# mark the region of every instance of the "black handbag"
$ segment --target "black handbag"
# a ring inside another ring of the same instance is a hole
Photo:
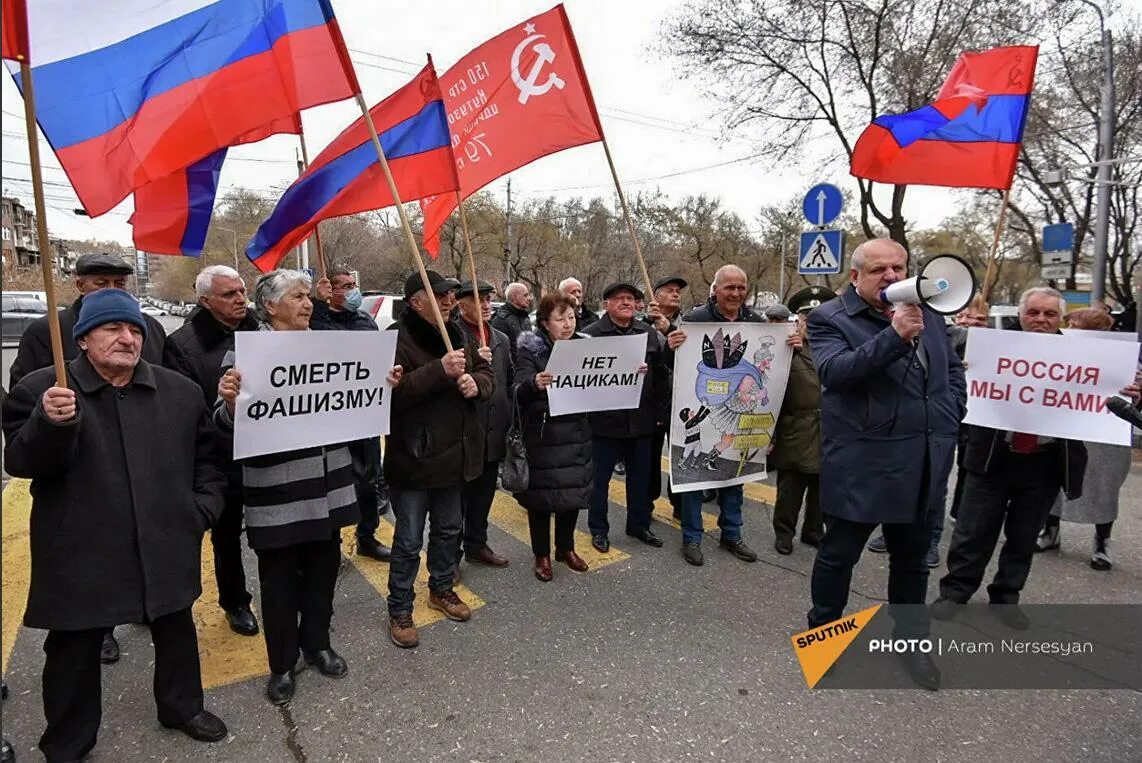
[[[512,403],[512,421],[506,436],[506,455],[502,464],[501,485],[504,490],[514,493],[527,491],[529,482],[529,468],[526,449],[523,439],[517,387],[513,392]]]

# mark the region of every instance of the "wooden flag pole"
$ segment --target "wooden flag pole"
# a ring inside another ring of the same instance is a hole
[[[476,310],[479,339],[481,347],[489,346],[484,338],[484,324],[482,314],[482,309],[474,255],[470,239],[462,195],[457,191],[456,193],[462,229],[469,265],[474,298],[476,302]]]
[[[404,209],[369,110],[362,94],[358,91],[355,96],[369,131],[372,142],[376,151],[383,174],[396,207],[406,239],[426,292],[430,297],[429,301],[438,327],[448,352],[454,349],[450,340],[444,318],[434,297],[423,259],[418,249],[412,229]]]
[[[327,267],[319,232],[320,222],[315,224],[314,233],[319,269],[319,275],[321,279],[327,278]],[[299,133],[303,163],[306,171],[308,171],[309,165],[308,155],[306,142],[303,129]]]
[[[46,219],[46,207],[43,189],[42,174],[38,144],[38,129],[35,114],[34,93],[30,65],[21,59],[20,66],[29,154],[39,241],[40,255],[46,300],[48,305],[47,313],[53,361],[57,387],[67,388],[67,378],[62,345],[62,337],[57,308],[54,278],[54,259]]]
[[[626,224],[632,241],[637,262],[641,271],[642,276],[647,288],[646,296],[648,302],[653,301],[653,288],[643,256],[631,215],[622,189],[607,141],[604,136],[602,143],[606,157],[620,202]]]
[[[1010,188],[1004,190],[999,214],[989,255],[986,273],[981,293],[984,303],[988,303],[994,278],[997,277],[996,270],[996,263],[998,248],[1005,222],[1010,192]]]

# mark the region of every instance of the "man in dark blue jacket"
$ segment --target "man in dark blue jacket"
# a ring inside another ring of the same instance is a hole
[[[380,515],[388,511],[387,489],[384,482],[379,438],[367,438],[348,444],[353,461],[354,481],[361,518],[356,528],[357,554],[384,562],[391,561],[391,550],[375,538]],[[341,265],[328,270],[328,282],[324,279],[318,283],[310,325],[311,330],[360,331],[377,331],[378,327],[372,317],[359,309],[363,298],[352,272]]]
[[[826,527],[812,572],[812,608],[807,616],[811,629],[841,618],[847,603],[852,572],[872,531],[882,523],[890,557],[888,596],[890,604],[922,605],[925,601],[929,571],[925,561],[934,513],[942,509],[960,421],[967,407],[963,365],[951,349],[942,316],[918,305],[890,305],[881,300],[882,290],[906,276],[908,253],[892,240],[876,239],[861,244],[853,253],[850,274],[852,285],[837,299],[822,305],[809,316],[808,330],[822,389],[821,505]],[[940,672],[927,654],[910,652],[901,655],[914,682],[933,691],[939,687]],[[923,606],[894,611],[897,633],[903,637],[923,637],[930,624]]]

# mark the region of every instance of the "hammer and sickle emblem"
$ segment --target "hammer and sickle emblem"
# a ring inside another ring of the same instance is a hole
[[[555,72],[549,72],[545,81],[539,82],[544,66],[555,61],[555,53],[546,42],[540,42],[531,47],[537,56],[526,78],[521,75],[519,68],[521,56],[525,49],[534,42],[543,38],[543,34],[532,34],[524,39],[514,50],[511,63],[511,75],[514,83],[520,91],[518,99],[521,104],[526,104],[531,96],[543,95],[553,87],[563,90],[565,83]]]

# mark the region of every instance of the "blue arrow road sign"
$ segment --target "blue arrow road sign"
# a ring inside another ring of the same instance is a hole
[[[1072,251],[1074,244],[1074,232],[1072,223],[1061,223],[1044,226],[1042,231],[1043,251],[1049,252],[1056,251]]]
[[[813,225],[820,227],[828,225],[839,216],[843,207],[843,197],[839,189],[834,185],[822,183],[814,186],[807,193],[803,201],[803,212],[807,220]]]
[[[800,252],[797,271],[801,274],[835,274],[840,272],[844,256],[844,239],[842,230],[820,230],[801,233]]]

